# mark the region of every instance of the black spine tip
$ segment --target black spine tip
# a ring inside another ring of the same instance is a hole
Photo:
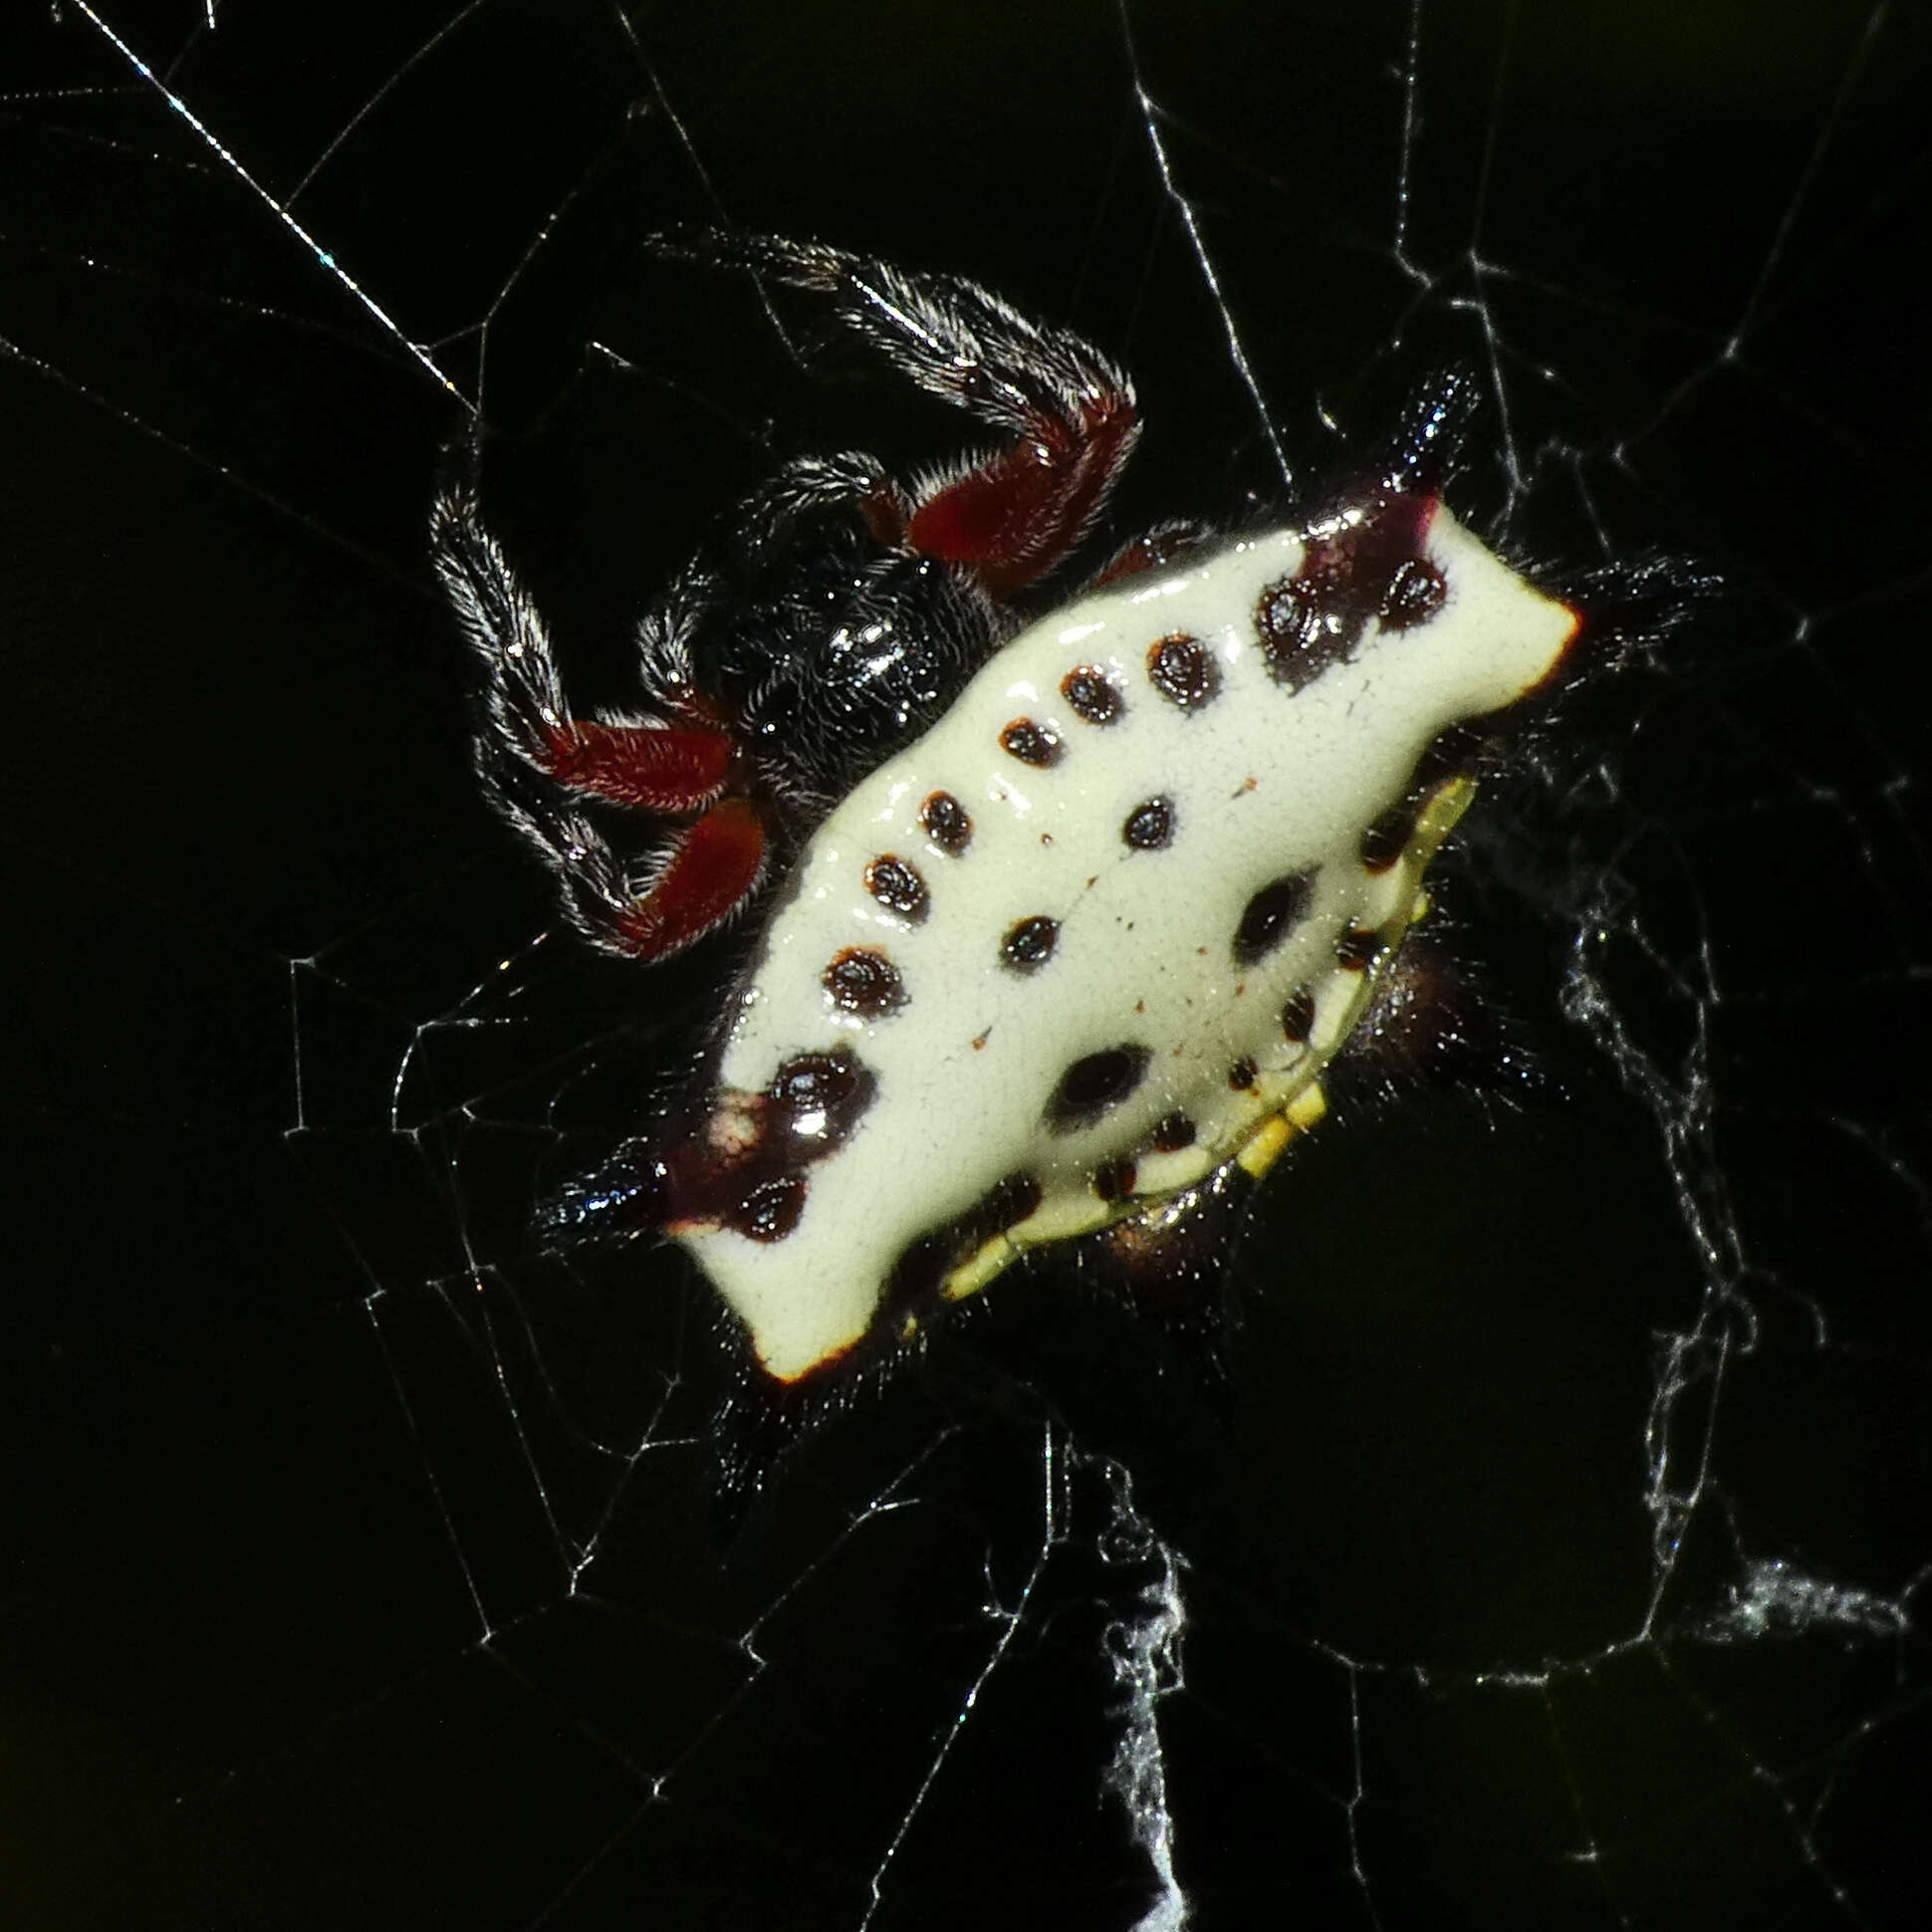
[[[570,1182],[539,1203],[532,1227],[538,1245],[545,1253],[561,1253],[584,1246],[629,1239],[661,1226],[665,1217],[666,1171],[662,1161],[649,1155],[641,1142],[627,1143],[592,1172]]]
[[[1480,392],[1476,376],[1467,367],[1453,366],[1437,371],[1414,394],[1405,407],[1389,446],[1383,473],[1388,489],[1406,494],[1439,495],[1452,475],[1480,404]]]

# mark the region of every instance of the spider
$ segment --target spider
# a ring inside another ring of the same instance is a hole
[[[1324,1116],[1324,1076],[1344,1052],[1424,1053],[1438,972],[1407,939],[1428,904],[1422,876],[1472,799],[1491,744],[1562,681],[1586,622],[1597,643],[1663,630],[1701,584],[1670,563],[1620,567],[1563,598],[1531,582],[1454,519],[1441,490],[1474,403],[1473,383],[1452,373],[1422,388],[1390,443],[1338,489],[1231,536],[1168,522],[1116,549],[1070,602],[1049,609],[1039,586],[1072,555],[1105,504],[1140,428],[1133,385],[1101,352],[954,276],[911,273],[820,244],[703,233],[659,246],[829,298],[837,327],[1003,437],[994,450],[904,481],[862,453],[792,460],[741,505],[639,625],[637,710],[582,717],[569,706],[543,621],[460,486],[434,512],[435,563],[484,673],[476,758],[489,797],[556,875],[567,915],[594,945],[635,961],[663,960],[731,919],[790,863],[688,1098],[548,1204],[542,1231],[556,1245],[663,1231],[696,1257],[772,1384],[811,1387],[852,1362],[889,1360],[1031,1249],[1080,1240],[1136,1288],[1199,1282],[1205,1245],[1290,1143]],[[660,843],[640,866],[619,857],[600,819],[629,811]]]

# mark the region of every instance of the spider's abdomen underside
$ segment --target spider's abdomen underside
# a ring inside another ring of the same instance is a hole
[[[740,1321],[765,1371],[790,1383],[828,1366],[870,1336],[907,1337],[936,1306],[974,1294],[1023,1252],[1134,1217],[1155,1237],[1181,1196],[1233,1161],[1256,1175],[1323,1109],[1321,1075],[1355,1029],[1422,901],[1421,875],[1472,796],[1455,728],[1510,707],[1551,676],[1578,626],[1575,613],[1511,571],[1429,495],[1379,494],[1315,526],[1251,536],[1091,594],[1027,628],[988,661],[937,725],[862,781],[825,820],[780,894],[735,1011],[707,1110],[660,1155],[668,1222]]]

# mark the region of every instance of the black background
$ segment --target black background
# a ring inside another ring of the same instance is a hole
[[[1140,69],[1290,457],[1317,465],[1445,356],[1490,372],[1494,405],[1458,505],[1546,563],[1668,547],[1721,569],[1732,592],[1684,640],[1580,694],[1553,741],[1485,811],[1445,896],[1545,1076],[1518,1112],[1447,1089],[1344,1117],[1297,1156],[1228,1273],[1237,1322],[1214,1351],[1153,1340],[1060,1266],[1009,1279],[911,1370],[812,1442],[734,1539],[718,1531],[702,1437],[720,1382],[703,1289],[662,1255],[564,1271],[528,1253],[533,1194],[609,1137],[684,1048],[727,964],[707,955],[641,979],[578,960],[468,780],[460,655],[422,564],[425,502],[464,412],[75,9],[15,19],[0,70],[0,655],[10,704],[0,855],[7,1582],[0,1598],[0,1896],[22,1926],[859,1925],[882,1864],[874,1926],[1132,1925],[1150,1884],[1102,1779],[1115,1736],[1103,1633],[1159,1565],[1104,1538],[1107,1455],[1184,1570],[1185,1686],[1160,1705],[1179,1875],[1204,1925],[1905,1925],[1922,1902],[1927,1657],[1908,1622],[1927,1558],[1925,627],[1925,30],[1866,8],[1437,5],[1418,11],[1419,121],[1397,253],[1407,7],[1136,9]],[[943,411],[793,368],[748,293],[644,260],[634,239],[720,203],[733,219],[970,273],[1130,361],[1151,420],[1118,519],[1235,511],[1279,482],[1175,211],[1161,196],[1115,11],[729,5],[618,17],[601,4],[227,5],[206,34],[196,5],[109,4],[107,19],[467,395],[486,314],[489,502],[591,695],[621,692],[624,619],[772,453],[860,442],[913,462],[958,440]],[[1707,1634],[1756,1561],[1843,1586],[1838,1623],[1721,1644]],[[1579,933],[1636,1074],[1561,1011]],[[1666,1450],[1681,1519],[1646,1512],[1651,1455]],[[1065,1538],[1038,1564],[1054,1475]]]

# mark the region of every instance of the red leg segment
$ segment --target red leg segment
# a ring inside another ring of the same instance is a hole
[[[654,887],[621,915],[613,939],[619,950],[643,959],[658,959],[687,946],[726,918],[756,885],[764,864],[767,841],[755,809],[744,799],[727,798],[698,820],[682,838]]]
[[[697,811],[717,796],[725,784],[734,750],[728,735],[703,728],[616,726],[574,720],[547,733],[544,762],[548,774],[562,783],[616,804],[659,812]]]
[[[905,539],[914,551],[973,567],[990,595],[1002,598],[1038,580],[1070,550],[1109,491],[1131,449],[1139,428],[1137,408],[1127,393],[1107,392],[1084,397],[1079,418],[1042,415],[1032,421],[1027,439],[937,490],[915,509]]]

